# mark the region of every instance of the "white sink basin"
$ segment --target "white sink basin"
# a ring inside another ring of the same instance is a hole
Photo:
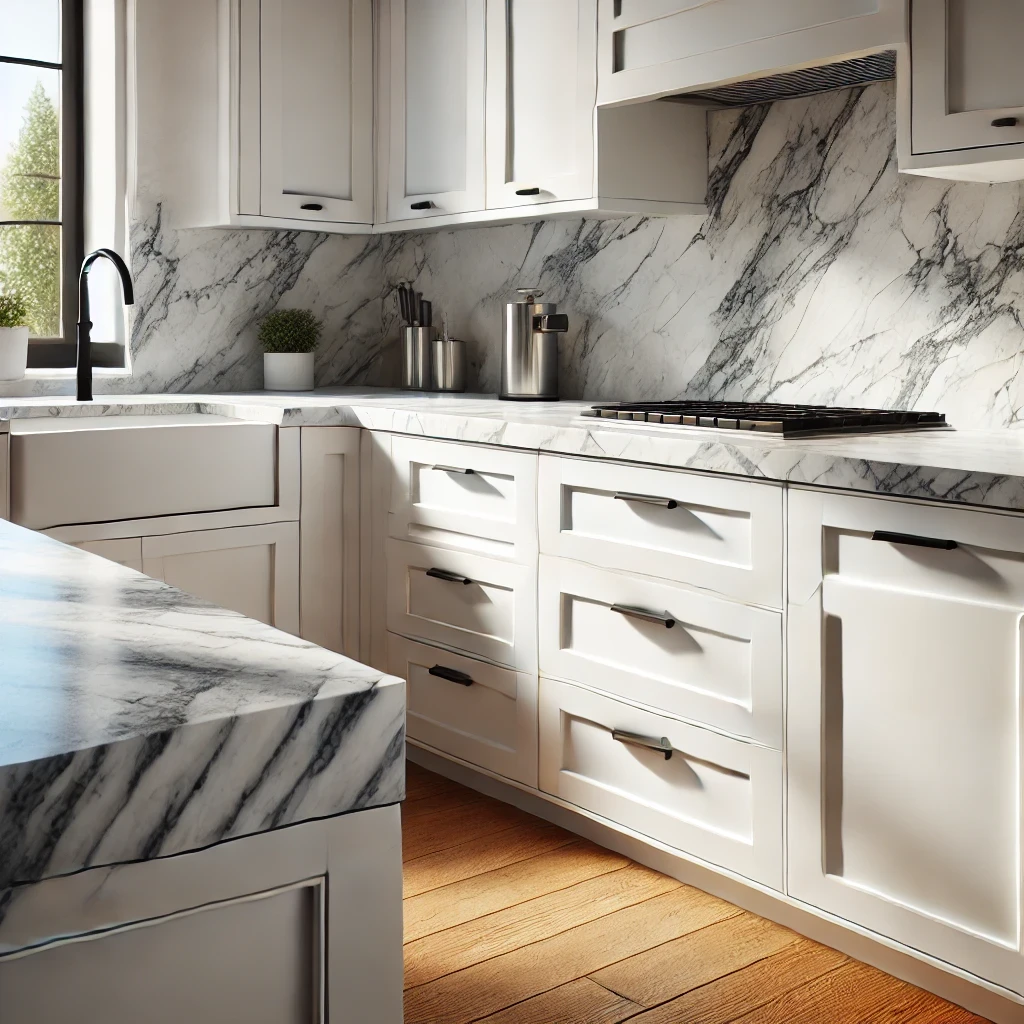
[[[223,416],[188,414],[178,415],[36,418],[10,422],[10,505],[12,521],[38,530],[67,525],[243,508],[271,506],[276,502],[277,426],[248,422]]]

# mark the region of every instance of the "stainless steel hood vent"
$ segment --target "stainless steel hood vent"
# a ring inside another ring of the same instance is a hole
[[[857,86],[896,78],[896,51],[884,51],[872,55],[844,60],[833,64],[787,72],[760,79],[748,80],[679,96],[679,100],[693,100],[710,101],[725,107],[740,107]]]

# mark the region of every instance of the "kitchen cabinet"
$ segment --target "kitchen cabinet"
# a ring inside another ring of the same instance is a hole
[[[722,0],[599,0],[599,39],[598,104],[606,105],[670,95],[801,67],[824,64],[902,44],[906,36],[903,0]]]
[[[1024,542],[1020,517],[793,489],[789,503],[790,578],[788,700],[789,895],[1012,990],[1024,992],[1024,953],[1021,942],[1021,748],[1022,736],[1021,625],[1024,614]]]
[[[382,22],[380,34],[379,105],[387,107],[386,128],[378,133],[378,151],[382,170],[381,195],[386,197],[380,220],[403,221],[483,209],[485,204],[484,123],[485,64],[486,60],[485,0],[386,0],[379,7]]]
[[[299,532],[297,523],[279,523],[256,526],[231,528],[142,538],[142,571],[197,597],[295,634],[299,634]]]
[[[348,427],[303,427],[301,439],[300,560],[301,564],[300,599],[301,636],[321,646],[357,659],[359,654],[360,597],[359,592],[360,557],[359,546],[360,514],[360,429]]]
[[[947,178],[992,182],[1024,179],[1024,66],[1020,60],[1019,41],[1024,33],[1024,6],[1012,0],[911,0],[909,88],[903,87],[901,101],[901,170]]]

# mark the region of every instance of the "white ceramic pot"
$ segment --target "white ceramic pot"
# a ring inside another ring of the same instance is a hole
[[[29,329],[26,325],[17,327],[0,327],[0,381],[12,381],[24,379],[26,372]]]
[[[314,353],[264,353],[264,390],[281,391],[308,391],[314,388]]]

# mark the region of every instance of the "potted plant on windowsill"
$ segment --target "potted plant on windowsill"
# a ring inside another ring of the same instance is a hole
[[[0,294],[0,380],[11,381],[24,379],[26,373],[29,330],[27,302],[17,293]]]
[[[264,389],[278,391],[312,391],[314,384],[314,353],[321,335],[323,324],[309,309],[280,309],[271,313],[261,322],[258,337],[264,351]]]

